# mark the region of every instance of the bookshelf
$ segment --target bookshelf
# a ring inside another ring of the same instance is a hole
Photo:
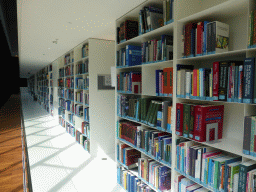
[[[75,47],[56,60],[53,65],[57,66],[58,79],[56,81],[58,85],[58,116],[59,122],[76,140],[79,143],[89,152],[91,156],[97,156],[104,157],[109,156],[113,159],[114,151],[114,140],[109,139],[114,133],[114,90],[98,90],[98,84],[97,75],[106,74],[110,74],[110,67],[114,65],[114,42],[107,40],[90,38]]]
[[[242,162],[250,160],[256,161],[255,156],[244,154],[243,152],[244,116],[255,115],[255,103],[250,103],[230,101],[213,101],[213,99],[209,99],[191,96],[187,98],[177,95],[177,64],[188,65],[192,65],[197,69],[206,67],[211,68],[214,61],[226,61],[231,60],[244,61],[246,57],[256,57],[256,51],[255,46],[248,46],[248,40],[250,33],[250,27],[249,18],[250,12],[256,8],[255,2],[251,0],[236,0],[198,1],[194,0],[188,1],[184,0],[174,1],[173,21],[167,23],[163,26],[154,30],[127,40],[121,41],[115,45],[116,55],[116,75],[126,72],[141,72],[142,90],[141,94],[131,94],[133,93],[118,90],[118,84],[116,90],[116,145],[124,143],[141,152],[141,157],[149,157],[154,160],[158,160],[144,150],[129,142],[118,137],[119,121],[126,120],[130,122],[138,123],[140,127],[161,131],[165,131],[134,118],[127,116],[121,116],[119,113],[120,109],[119,98],[124,95],[133,98],[149,98],[163,101],[166,100],[172,101],[171,131],[172,135],[172,160],[170,164],[160,161],[158,162],[171,168],[172,175],[171,180],[172,191],[175,191],[175,178],[180,174],[199,184],[210,191],[219,191],[208,185],[207,185],[176,168],[177,158],[176,159],[177,140],[191,140],[198,145],[208,146],[226,153],[242,157]],[[185,102],[201,104],[224,105],[223,135],[221,140],[216,142],[199,142],[175,134],[176,124],[176,104]],[[185,25],[190,22],[206,21],[219,21],[229,25],[229,49],[227,52],[203,55],[191,57],[184,57],[183,53],[182,36]],[[144,42],[155,38],[160,39],[162,34],[173,35],[173,60],[162,61],[162,60],[150,63],[144,63],[134,66],[124,66],[120,67],[118,63],[120,50],[128,45],[133,45],[142,46]],[[172,96],[161,95],[156,97],[155,76],[155,70],[167,68],[165,67],[173,67],[173,92]],[[162,6],[163,1],[148,0],[116,20],[116,28],[120,26],[125,20],[131,19],[139,21],[140,10],[147,6]],[[117,160],[118,167],[126,168],[126,166]]]

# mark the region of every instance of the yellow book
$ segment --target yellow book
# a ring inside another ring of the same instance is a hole
[[[124,183],[123,181],[124,186],[123,186],[126,191],[127,189],[127,171],[125,171],[123,172],[124,178]]]
[[[199,87],[200,89],[199,78],[200,80],[199,75],[199,69],[197,69],[197,96],[200,96],[199,91],[200,90]]]

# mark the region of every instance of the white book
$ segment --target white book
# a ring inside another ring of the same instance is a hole
[[[238,192],[238,185],[239,177],[239,173],[235,173],[237,174],[234,174],[233,185],[233,192]]]
[[[229,25],[218,21],[214,21],[213,27],[215,28],[214,33],[215,31],[215,41],[216,39],[215,46],[216,44],[215,49],[216,53],[220,53],[227,52],[229,49]]]

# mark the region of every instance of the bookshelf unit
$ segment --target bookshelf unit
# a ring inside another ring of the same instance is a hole
[[[98,84],[97,75],[106,74],[110,74],[110,67],[114,65],[114,42],[107,40],[90,38],[78,45],[55,61],[58,68],[59,77],[58,78],[58,106],[59,122],[76,140],[78,142],[94,157],[99,156],[104,157],[109,156],[113,159],[114,151],[114,141],[109,138],[112,134],[114,135],[114,90],[98,90]]]
[[[256,9],[256,5],[254,1],[250,0],[222,0],[212,1],[180,0],[174,2],[174,16],[173,21],[159,28],[137,36],[126,41],[122,41],[116,45],[116,53],[127,45],[136,45],[140,46],[144,42],[155,38],[160,39],[162,34],[173,35],[173,60],[165,61],[159,61],[151,63],[143,63],[140,65],[128,67],[121,67],[116,65],[116,76],[123,72],[140,71],[142,75],[142,90],[141,94],[134,94],[127,92],[120,91],[116,89],[116,145],[124,143],[141,152],[142,157],[149,157],[154,160],[158,159],[149,154],[144,150],[125,140],[118,137],[119,120],[125,120],[138,123],[142,127],[172,133],[172,161],[170,165],[158,160],[158,162],[171,168],[171,184],[172,188],[171,191],[176,192],[174,188],[177,174],[181,174],[202,186],[210,191],[219,191],[208,185],[207,185],[185,173],[177,169],[177,157],[176,153],[177,145],[176,140],[191,140],[196,144],[200,144],[204,146],[209,146],[225,153],[236,155],[242,157],[242,162],[249,160],[256,160],[254,156],[243,154],[244,116],[256,115],[255,111],[256,107],[255,103],[249,103],[229,101],[215,101],[211,98],[209,99],[197,97],[192,97],[184,98],[177,94],[177,64],[192,65],[197,69],[205,67],[211,68],[214,61],[225,61],[232,60],[243,61],[247,58],[252,57],[256,57],[256,51],[255,46],[248,46],[248,40],[250,33],[250,29],[249,16],[251,11]],[[176,124],[176,103],[186,103],[224,105],[224,111],[223,134],[222,139],[216,142],[199,142],[175,134]],[[190,22],[207,21],[219,21],[229,25],[229,50],[223,53],[209,54],[191,57],[184,57],[183,54],[182,34],[184,25]],[[120,110],[119,99],[120,95],[124,95],[136,98],[149,98],[161,100],[168,100],[172,101],[171,131],[162,130],[157,127],[152,126],[135,118],[120,116],[119,111]],[[173,67],[173,96],[156,96],[155,77],[155,70],[167,67]],[[163,1],[148,0],[116,20],[116,29],[123,22],[128,19],[132,19],[139,20],[139,12],[144,6],[155,5],[161,5]],[[121,167],[127,169],[125,165],[121,163],[117,159],[118,170]],[[146,183],[148,186],[152,188],[151,184]],[[118,55],[115,60],[119,60]],[[118,154],[116,149],[116,159]]]

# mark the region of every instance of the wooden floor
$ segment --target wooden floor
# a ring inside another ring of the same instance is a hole
[[[22,157],[22,151],[21,128],[21,123],[20,108],[21,110],[20,101],[20,95],[12,95],[10,98],[0,110],[0,192],[14,192],[23,191],[23,178]]]

